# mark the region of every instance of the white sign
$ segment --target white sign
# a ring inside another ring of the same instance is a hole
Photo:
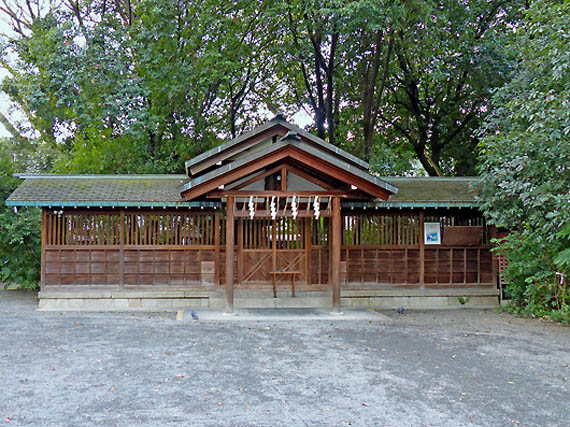
[[[441,227],[439,222],[425,222],[424,225],[424,244],[441,244]]]

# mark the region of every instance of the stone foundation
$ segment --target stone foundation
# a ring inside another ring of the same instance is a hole
[[[190,308],[213,309],[225,309],[225,295],[223,290],[166,290],[144,291],[129,290],[105,291],[60,291],[39,292],[39,310],[44,311],[169,311]],[[443,309],[467,307],[476,308],[485,308],[498,306],[498,292],[493,289],[458,289],[428,290],[412,289],[374,290],[342,290],[341,295],[341,307],[394,309],[402,306],[409,309]],[[234,308],[330,308],[332,303],[331,291],[307,291],[297,292],[296,298],[292,298],[289,291],[278,292],[278,297],[273,299],[272,292],[260,291],[236,290],[234,296]],[[462,305],[459,298],[469,297],[469,301]]]

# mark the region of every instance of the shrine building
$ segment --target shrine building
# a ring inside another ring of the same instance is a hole
[[[80,175],[18,174],[24,181],[5,202],[14,207],[35,206],[42,208],[40,310],[167,310],[187,307],[224,308],[228,314],[241,307],[327,307],[338,313],[345,307],[395,307],[440,308],[458,306],[460,299],[475,307],[498,304],[497,263],[490,251],[494,229],[487,226],[472,192],[477,178],[379,177],[370,173],[368,163],[292,124],[279,115],[267,123],[186,162],[186,175]]]

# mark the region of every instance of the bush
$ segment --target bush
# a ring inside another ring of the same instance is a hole
[[[558,321],[570,322],[567,282],[570,272],[570,205],[568,192],[570,181],[570,110],[567,103],[570,98],[570,75],[568,41],[570,30],[570,3],[551,0],[536,0],[526,12],[523,25],[515,31],[510,47],[517,70],[508,84],[496,92],[492,99],[492,111],[482,130],[480,171],[483,183],[478,190],[478,197],[489,223],[506,228],[511,234],[498,248],[510,262],[505,274],[509,282],[506,292],[512,299],[512,310],[538,316],[545,316]]]
[[[14,155],[20,148],[9,140],[0,140],[0,271],[0,275],[4,285],[15,285],[36,290],[39,284],[41,268],[41,214],[39,208],[31,208],[21,209],[17,214],[12,208],[5,205],[5,200],[19,184],[20,180],[11,175],[18,169],[25,170],[27,157],[23,155]]]

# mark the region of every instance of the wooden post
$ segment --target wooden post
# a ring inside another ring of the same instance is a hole
[[[46,272],[46,255],[47,233],[47,213],[46,208],[42,208],[42,217],[41,240],[41,280],[40,284],[41,290],[45,290]]]
[[[237,284],[241,284],[243,280],[243,248],[244,244],[243,239],[243,228],[244,222],[243,218],[238,218],[237,221]]]
[[[272,267],[272,271],[276,271],[277,269],[277,257],[276,259],[277,254],[276,249],[277,251],[277,247],[276,236],[277,238],[276,229],[276,220],[272,220]]]
[[[287,191],[287,170],[284,166],[281,170],[281,191]]]
[[[307,286],[311,286],[311,270],[310,268],[312,244],[311,228],[311,224],[312,218],[303,218],[302,220],[304,224],[305,258],[305,268],[306,282]]]
[[[233,307],[234,297],[233,293],[234,277],[234,202],[234,197],[231,196],[227,197],[226,228],[226,306],[226,313],[230,314],[233,313]]]
[[[125,267],[125,255],[124,251],[125,241],[125,208],[120,209],[120,213],[119,236],[119,254],[120,272],[119,283],[120,287],[124,287]]]
[[[422,288],[425,283],[425,252],[424,231],[425,215],[423,209],[420,212],[420,225],[419,229],[420,233],[419,240],[420,262],[420,284]]]
[[[214,243],[215,247],[214,266],[214,282],[215,286],[220,286],[220,264],[221,260],[220,259],[220,214],[217,210],[214,215]]]
[[[332,264],[330,269],[331,273],[332,301],[332,311],[335,313],[340,313],[340,265],[341,235],[342,231],[341,226],[340,198],[336,197],[333,200],[333,208],[331,232],[332,236],[331,252],[332,250],[331,260]]]

